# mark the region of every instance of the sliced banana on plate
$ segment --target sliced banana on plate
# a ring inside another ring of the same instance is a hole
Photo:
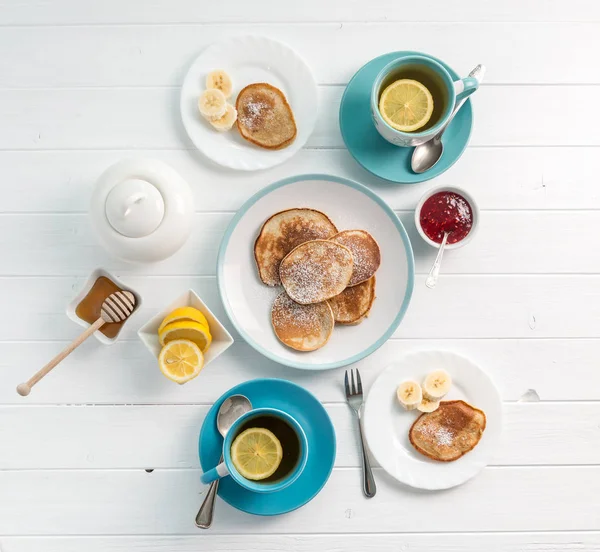
[[[425,378],[422,385],[423,396],[433,402],[439,402],[448,392],[452,384],[452,380],[449,374],[444,369],[440,369],[430,372]]]
[[[230,77],[225,71],[221,70],[214,70],[207,74],[206,83],[206,89],[216,89],[221,91],[227,99],[231,96],[233,88],[232,81]]]
[[[417,407],[418,411],[425,413],[429,413],[435,411],[440,406],[440,401],[431,401],[430,399],[423,397],[422,401]]]
[[[414,410],[420,405],[423,397],[421,387],[417,382],[410,380],[412,381],[406,381],[400,384],[397,389],[397,397],[402,407],[408,410]]]
[[[231,129],[235,123],[237,119],[237,110],[231,105],[227,103],[225,114],[221,118],[214,120],[210,120],[210,124],[218,131],[226,131]]]
[[[201,94],[198,101],[198,107],[201,114],[206,118],[210,120],[214,120],[219,119],[226,114],[227,106],[227,101],[225,95],[219,89],[208,89]]]

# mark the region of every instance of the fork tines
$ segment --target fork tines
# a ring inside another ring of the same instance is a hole
[[[348,370],[346,370],[345,375],[345,391],[347,397],[363,394],[362,383],[360,375],[358,369],[350,369],[350,379],[348,376]]]
[[[101,309],[102,318],[109,323],[115,323],[122,322],[130,316],[135,307],[135,296],[130,291],[120,291],[114,293],[107,297],[102,306]]]

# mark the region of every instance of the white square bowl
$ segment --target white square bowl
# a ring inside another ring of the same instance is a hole
[[[221,355],[224,351],[232,345],[234,341],[231,335],[200,298],[194,291],[190,289],[176,299],[164,309],[153,317],[138,330],[138,336],[152,354],[157,358],[162,348],[158,338],[158,329],[164,318],[174,310],[178,308],[187,306],[195,308],[202,312],[206,318],[209,324],[209,328],[213,339],[211,344],[204,356],[204,367]]]
[[[92,273],[79,293],[71,300],[66,309],[66,314],[70,319],[84,328],[88,328],[90,324],[79,317],[76,312],[76,308],[83,299],[89,292],[99,277],[103,276],[110,280],[120,288],[124,290],[131,291],[134,295],[136,299],[135,307],[132,315],[140,308],[142,301],[141,296],[113,275],[101,268],[97,268]],[[110,345],[114,343],[118,338],[123,328],[129,321],[126,320],[118,334],[113,338],[108,337],[98,330],[93,334],[102,344]]]

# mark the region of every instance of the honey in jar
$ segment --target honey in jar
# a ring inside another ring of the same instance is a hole
[[[77,316],[90,324],[92,324],[101,317],[101,308],[103,303],[108,296],[119,291],[125,291],[108,278],[104,276],[100,276],[95,282],[90,290],[77,306],[75,311]],[[117,323],[106,323],[98,330],[109,338],[113,338],[117,336],[121,329],[125,321]]]

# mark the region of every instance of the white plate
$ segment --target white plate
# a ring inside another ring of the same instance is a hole
[[[371,387],[365,406],[364,419],[364,428],[370,451],[382,468],[399,481],[413,487],[430,490],[444,489],[460,485],[473,477],[489,463],[502,428],[502,403],[498,392],[489,376],[469,360],[453,353],[438,351],[426,351],[405,356],[384,370]],[[444,400],[463,400],[486,413],[486,428],[480,441],[475,448],[454,462],[438,462],[430,459],[416,451],[409,441],[408,434],[412,425],[421,413],[417,411],[406,412],[399,404],[396,397],[396,388],[403,380],[414,379],[420,382],[429,372],[439,368],[445,369],[453,379],[452,388]]]
[[[414,261],[409,239],[398,217],[378,196],[362,185],[345,179],[324,175],[301,175],[273,184],[252,197],[238,212],[230,224],[223,239],[219,253],[217,271],[219,288],[226,311],[242,337],[259,352],[281,364],[304,369],[326,369],[340,367],[357,361],[372,353],[388,339],[399,325],[410,301],[414,279]],[[263,284],[258,277],[253,250],[255,240],[265,220],[279,211],[299,207],[314,208],[327,214],[339,229],[363,229],[371,233],[378,242],[381,250],[382,262],[376,274],[376,299],[368,318],[358,326],[337,326],[327,344],[317,351],[299,352],[285,346],[277,339],[272,328],[270,315],[272,303],[282,288],[272,288]]]
[[[314,128],[317,118],[319,104],[317,84],[308,65],[295,51],[280,42],[259,36],[245,36],[230,39],[212,45],[205,49],[192,65],[185,78],[181,93],[181,113],[184,126],[194,145],[206,156],[219,164],[233,169],[250,171],[263,169],[277,165],[290,158],[306,143]],[[293,111],[297,127],[297,137],[291,145],[280,150],[269,150],[258,147],[243,139],[235,128],[227,132],[216,131],[199,113],[197,104],[200,94],[204,91],[207,73],[215,69],[223,69],[231,76],[233,83],[233,94],[229,100],[233,105],[240,90],[251,83],[264,82],[274,85],[285,94]]]

